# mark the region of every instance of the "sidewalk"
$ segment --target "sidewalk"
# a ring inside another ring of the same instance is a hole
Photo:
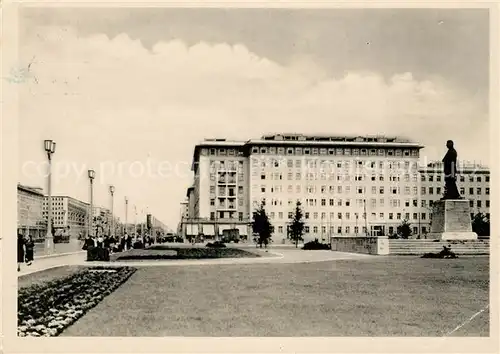
[[[36,243],[35,245],[34,254],[35,258],[43,257],[48,256],[53,256],[59,254],[65,254],[77,252],[82,250],[83,240],[71,239],[69,243],[57,243],[53,245],[51,252],[47,252],[45,248],[45,243]]]
[[[21,271],[17,272],[18,277],[54,268],[67,265],[73,265],[82,264],[86,259],[86,251],[78,251],[80,252],[65,254],[56,254],[52,256],[48,256],[35,258],[34,262],[28,267],[25,263],[21,265]]]

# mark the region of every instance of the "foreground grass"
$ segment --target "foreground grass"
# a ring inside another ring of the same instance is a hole
[[[142,267],[122,286],[62,334],[66,336],[442,336],[458,326],[489,303],[489,266],[487,257],[448,260],[401,257],[389,257],[366,260],[351,260],[303,264],[273,264],[165,267]],[[486,311],[455,334],[462,336],[489,336],[488,312]]]

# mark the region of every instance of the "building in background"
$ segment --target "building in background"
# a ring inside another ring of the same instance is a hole
[[[18,183],[17,188],[17,223],[18,231],[25,235],[30,234],[34,240],[39,241],[43,240],[45,238],[47,227],[47,223],[43,215],[43,208],[44,196],[42,188],[25,186]]]
[[[478,213],[482,213],[489,217],[490,215],[490,172],[488,168],[478,163],[472,163],[465,161],[458,162],[457,186],[462,197],[469,199],[471,211],[471,219]],[[430,229],[430,219],[434,202],[438,200],[443,196],[444,180],[443,166],[442,162],[433,162],[420,168],[420,187],[419,187],[422,211],[420,223],[424,236]]]
[[[212,239],[222,237],[235,237],[239,239],[248,239],[251,234],[250,229],[250,201],[249,197],[248,148],[245,142],[227,141],[223,139],[212,139],[203,142],[195,147],[192,167],[194,174],[194,182],[187,192],[187,201],[181,223],[185,238],[200,235],[207,239]]]
[[[251,212],[263,202],[275,230],[273,237],[275,242],[287,239],[287,228],[297,201],[302,203],[306,223],[305,240],[319,239],[326,241],[332,235],[356,236],[369,235],[388,235],[394,233],[403,220],[407,219],[412,223],[418,221],[420,210],[418,161],[422,145],[399,137],[369,136],[329,136],[294,134],[274,134],[242,142],[213,139],[207,140],[195,146],[193,160],[194,186],[188,208],[194,211],[182,222],[187,234],[202,233],[207,236],[224,234],[224,230],[237,230],[240,238],[247,239],[251,232]]]
[[[87,233],[88,213],[90,208],[89,204],[72,197],[66,196],[52,196],[52,214],[54,231],[54,235],[59,235],[61,234],[68,235],[72,238],[85,237]],[[43,204],[43,217],[46,221],[48,213],[48,197],[44,197]]]

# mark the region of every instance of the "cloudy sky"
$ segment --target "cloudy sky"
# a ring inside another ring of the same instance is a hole
[[[281,131],[310,133],[402,135],[427,145],[423,152],[429,159],[442,158],[446,139],[455,140],[460,159],[489,161],[488,104],[488,10],[364,10],[332,9],[328,10],[244,9],[103,9],[43,9],[29,8],[22,11],[20,21],[20,67],[30,64],[30,75],[20,87],[20,183],[45,187],[42,140],[50,138],[58,142],[54,161],[54,193],[68,195],[87,201],[89,193],[86,170],[93,167],[97,173],[95,200],[98,205],[109,206],[108,184],[116,185],[115,209],[119,217],[124,218],[124,196],[130,199],[129,221],[133,221],[133,204],[139,209],[145,208],[175,229],[179,218],[179,206],[192,179],[190,168],[194,144],[208,137],[225,137],[235,139],[258,138],[264,133]]]

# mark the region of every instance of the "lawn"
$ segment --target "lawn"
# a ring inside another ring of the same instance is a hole
[[[180,259],[205,259],[228,258],[244,258],[261,257],[258,254],[235,248],[204,248],[198,247],[194,248],[178,247],[172,247],[159,245],[144,249],[134,249],[121,253],[111,255],[111,260],[123,261],[124,260],[150,260],[171,259],[175,260]]]
[[[442,336],[466,321],[489,303],[489,270],[488,257],[464,258],[449,260],[402,257],[383,257],[377,258],[301,264],[278,264],[142,267],[124,284],[83,317],[63,332],[63,336]],[[489,312],[486,311],[454,334],[462,336],[489,336]]]

